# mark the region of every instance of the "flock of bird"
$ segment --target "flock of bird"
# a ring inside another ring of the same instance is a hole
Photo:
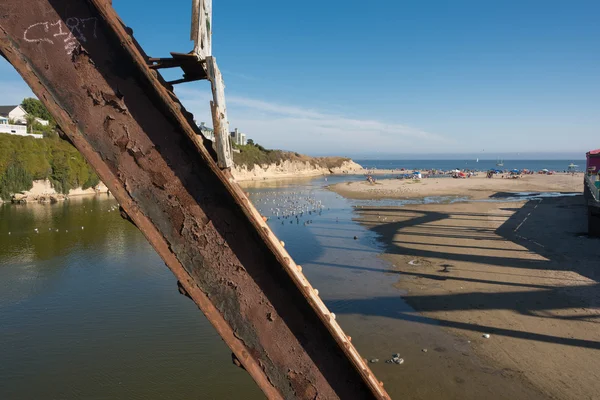
[[[117,204],[118,205],[113,205],[108,208],[107,212],[110,212],[119,211],[119,205]],[[59,233],[60,231],[59,229],[55,228],[56,229],[51,228],[48,228],[48,231],[52,232],[54,230],[54,232]],[[32,233],[39,234],[40,232],[39,228],[34,228]],[[97,212],[97,210],[87,210],[83,212],[85,213],[92,212]],[[65,233],[69,233],[69,229],[65,229],[64,231]],[[84,230],[86,228],[83,226],[81,226],[80,230]],[[12,230],[7,233],[12,236]],[[83,207],[85,210],[85,205]]]
[[[268,219],[280,219],[283,226],[288,220],[290,224],[295,223],[299,225],[301,223],[305,226],[313,223],[313,218],[317,217],[322,215],[323,211],[328,210],[321,200],[317,199],[311,190],[306,191],[284,191],[256,192],[252,194],[252,201],[261,214]],[[106,212],[119,212],[119,205],[117,204],[109,207]],[[95,209],[86,209],[83,213],[95,213],[100,210]],[[37,227],[32,230],[36,234],[41,233]],[[47,228],[50,231],[60,232],[60,229]],[[81,230],[84,230],[84,226],[81,226]],[[70,231],[64,230],[65,234]],[[8,232],[9,236],[13,232]],[[84,204],[83,208],[86,208]]]
[[[326,208],[322,201],[317,199],[311,191],[274,191],[270,192],[257,192],[252,194],[252,201],[262,215],[269,219],[280,219],[283,226],[288,220],[290,224],[302,224],[306,226],[313,223],[314,218],[322,215]],[[109,207],[106,212],[119,212],[119,205],[117,204]],[[84,213],[95,213],[99,211],[98,209],[86,209],[84,204]],[[35,227],[32,232],[39,235],[40,229]],[[48,228],[48,231],[60,232],[60,230],[55,228]],[[82,225],[81,230],[86,229]],[[70,231],[64,230],[65,234]],[[9,236],[13,232],[8,232]]]
[[[275,191],[271,192],[257,192],[252,195],[252,201],[261,214],[269,219],[280,219],[283,226],[288,220],[290,224],[297,223],[306,226],[313,223],[313,218],[321,215],[326,210],[326,206],[312,194],[312,191]]]

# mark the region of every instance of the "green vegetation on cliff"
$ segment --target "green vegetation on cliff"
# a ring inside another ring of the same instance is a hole
[[[340,157],[312,157],[293,152],[278,150],[272,150],[266,149],[260,145],[249,141],[246,146],[234,145],[234,148],[239,149],[240,153],[233,153],[234,163],[239,166],[245,166],[250,170],[254,165],[279,164],[284,161],[310,162],[309,164],[329,169],[339,167],[346,161],[352,161],[348,158]]]
[[[34,180],[49,179],[57,192],[67,194],[70,189],[81,186],[85,189],[97,185],[100,180],[77,150],[69,143],[57,137],[37,139],[6,134],[0,134],[0,198],[5,200],[9,199],[11,194],[22,191],[31,189]]]

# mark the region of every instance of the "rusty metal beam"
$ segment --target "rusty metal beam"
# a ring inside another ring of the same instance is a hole
[[[306,279],[228,172],[220,170],[203,144],[199,131],[189,114],[166,87],[160,75],[147,66],[147,59],[107,0],[3,0],[0,4],[0,53],[13,65],[52,114],[71,141],[91,164],[119,202],[124,210],[176,276],[183,291],[192,298],[232,350],[239,361],[269,398],[388,398],[387,394]]]

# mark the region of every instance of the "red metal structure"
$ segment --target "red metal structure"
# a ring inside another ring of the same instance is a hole
[[[595,149],[597,150],[592,150],[586,153],[586,171],[591,171],[596,174],[600,173],[600,149]]]
[[[16,69],[52,114],[67,137],[89,162],[120,203],[124,213],[141,231],[178,279],[181,291],[196,303],[232,350],[240,365],[244,367],[269,398],[341,398],[352,399],[389,397],[321,300],[227,170],[221,170],[188,113],[156,70],[149,67],[152,63],[133,39],[132,32],[118,17],[108,0],[3,0],[0,4],[0,52]]]
[[[600,149],[587,152],[586,154],[586,172],[584,180],[584,197],[586,200],[588,208],[588,235],[593,236],[600,237]]]

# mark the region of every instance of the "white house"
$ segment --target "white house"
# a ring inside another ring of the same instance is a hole
[[[12,106],[0,106],[0,117],[4,117],[15,122],[17,124],[26,125],[26,119],[27,113],[21,105]],[[41,125],[46,126],[49,124],[49,121],[38,118],[36,118],[36,122],[40,123]]]
[[[40,139],[44,136],[40,134],[27,134],[27,125],[17,125],[9,124],[9,119],[4,116],[0,116],[0,133],[5,133],[13,135],[24,136],[28,136]]]
[[[215,142],[215,138],[214,131],[212,128],[206,126],[204,121],[200,123],[199,127],[201,131],[201,132],[205,138],[213,142]]]
[[[49,124],[49,122],[50,121],[46,120],[39,118],[36,117],[35,121],[41,125],[46,126],[50,125]]]
[[[7,106],[0,106],[0,117],[4,117],[15,122],[17,124],[26,124],[26,118],[27,112],[19,105],[11,105]]]

